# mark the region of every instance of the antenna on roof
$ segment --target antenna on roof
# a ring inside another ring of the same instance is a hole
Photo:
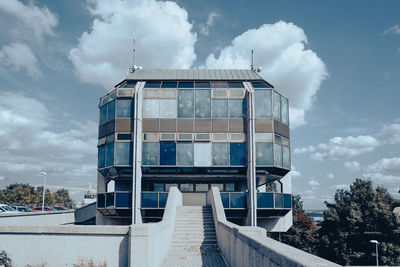
[[[251,70],[254,71],[254,57],[253,59],[254,55],[254,51],[252,48],[251,53]]]
[[[142,67],[140,66],[135,65],[135,61],[136,45],[136,40],[137,39],[133,38],[133,42],[132,59],[132,68],[131,66],[128,70],[127,76],[129,76],[129,74],[134,72],[134,71],[138,69],[142,69]]]

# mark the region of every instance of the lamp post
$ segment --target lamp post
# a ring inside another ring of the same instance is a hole
[[[376,266],[379,266],[378,259],[378,246],[379,242],[376,240],[370,240],[370,243],[374,243],[376,246]]]
[[[42,211],[44,211],[44,207],[45,195],[45,191],[46,177],[47,173],[46,170],[44,170],[39,173],[44,177],[43,188],[42,203]]]

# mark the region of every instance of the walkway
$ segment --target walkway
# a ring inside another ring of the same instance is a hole
[[[224,267],[226,266],[220,254],[217,243],[215,229],[211,207],[202,206],[184,206],[177,209],[174,232],[173,241],[170,249],[163,265],[165,267],[197,266]]]

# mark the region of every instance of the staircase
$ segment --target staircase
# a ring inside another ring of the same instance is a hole
[[[177,207],[173,239],[170,249],[166,258],[165,258],[163,266],[226,266],[219,251],[216,237],[215,228],[211,207],[205,206],[182,206],[184,207]]]

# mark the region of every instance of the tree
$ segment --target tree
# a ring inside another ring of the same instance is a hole
[[[315,247],[317,240],[317,227],[312,219],[305,214],[303,208],[303,203],[300,195],[293,195],[292,200],[293,224],[291,228],[285,233],[281,234],[281,242],[282,242],[310,253],[315,253]]]
[[[378,240],[379,244],[379,262],[383,265],[400,265],[400,224],[393,211],[393,207],[399,202],[391,196],[384,187],[379,187],[374,189],[371,181],[356,179],[354,183],[350,186],[350,191],[344,190],[337,190],[334,199],[334,203],[324,202],[328,209],[324,214],[324,219],[319,230],[318,255],[343,265],[368,265],[373,263],[375,258],[375,245],[370,243],[370,239]]]
[[[73,205],[73,200],[70,198],[68,190],[64,189],[58,189],[57,191],[53,193],[53,199],[54,203],[52,204],[56,204],[63,205],[63,206],[71,208]]]

